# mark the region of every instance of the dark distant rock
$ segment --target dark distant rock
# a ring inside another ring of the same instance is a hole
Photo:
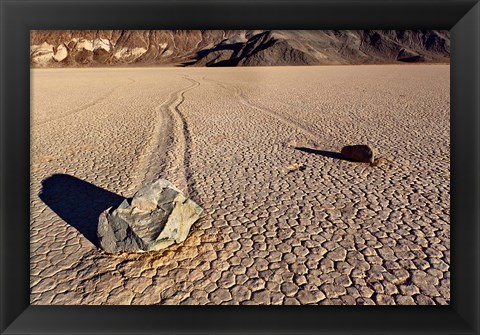
[[[179,243],[185,240],[194,222],[198,220],[203,210],[195,203],[186,197],[168,181],[164,179],[160,179],[139,190],[132,199],[126,199],[115,209],[110,208],[100,214],[97,234],[101,248],[110,253],[125,252],[143,252],[163,249],[175,243]]]
[[[369,163],[373,163],[374,161],[374,153],[372,149],[367,145],[350,145],[352,146],[347,146],[343,147],[341,151],[341,155],[346,159],[352,161]]]
[[[57,30],[32,30],[30,37],[30,62],[33,67],[113,66],[140,65],[226,66],[312,65],[341,64],[377,64],[407,62],[450,62],[450,32],[446,30]]]
[[[423,60],[424,60],[422,56],[414,52],[407,49],[401,49],[397,57],[397,60],[404,62],[419,62]]]

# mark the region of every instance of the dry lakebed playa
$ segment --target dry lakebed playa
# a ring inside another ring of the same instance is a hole
[[[31,303],[35,305],[56,304],[201,304],[342,304],[346,305],[427,304],[446,305],[450,303],[450,65],[381,65],[215,68],[158,67],[31,69]],[[107,254],[94,244],[99,213],[136,192],[144,183],[165,177],[205,210],[200,219],[192,226],[188,239],[158,252]],[[344,145],[367,144],[375,150],[375,164],[356,163],[343,160],[339,153]]]

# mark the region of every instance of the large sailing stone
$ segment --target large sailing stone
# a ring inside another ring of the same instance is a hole
[[[370,163],[374,163],[374,152],[369,146],[365,145],[350,145],[342,147],[341,154],[345,159],[352,161]]]
[[[160,179],[145,186],[136,193],[133,198],[124,200],[116,209],[110,208],[100,214],[97,233],[99,240],[100,247],[108,253],[127,252],[143,252],[163,249],[175,243],[179,243],[185,240],[194,222],[198,220],[203,210],[199,205],[187,198],[167,180]]]

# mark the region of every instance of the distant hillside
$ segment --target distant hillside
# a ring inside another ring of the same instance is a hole
[[[34,67],[57,67],[151,65],[218,66],[312,65],[333,64],[367,64],[407,62],[450,62],[450,32],[441,30],[351,30],[291,30],[287,31],[243,30],[101,30],[87,30],[79,31],[63,30],[61,31],[31,31],[30,63]]]

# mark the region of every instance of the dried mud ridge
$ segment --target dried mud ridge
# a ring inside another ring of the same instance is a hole
[[[66,101],[76,101],[76,95],[92,95],[95,102],[72,115],[73,106],[56,107],[52,86],[60,90],[70,74],[46,70],[32,73],[36,82],[32,113],[37,124],[32,128],[31,241],[31,304],[40,304],[437,304],[444,305],[450,302],[449,163],[449,136],[448,66],[387,67],[372,69],[308,69],[258,69],[265,75],[262,83],[248,70],[227,72],[203,69],[144,69],[100,70],[108,85],[92,83],[91,92],[73,91]],[[94,241],[95,221],[101,211],[133,193],[145,182],[158,177],[170,179],[205,209],[205,216],[196,223],[186,241],[159,253],[107,255],[96,249]],[[364,129],[369,129],[367,138],[379,145],[383,156],[376,167],[348,162],[314,151],[295,149],[302,146],[336,153],[344,142],[365,142]],[[339,98],[329,88],[342,84],[343,95]],[[71,70],[88,77],[98,75],[90,70]],[[374,77],[371,88],[357,80]],[[301,88],[289,87],[292,82],[302,83]],[[363,112],[356,118],[352,108]],[[416,97],[407,101],[404,96]]]

